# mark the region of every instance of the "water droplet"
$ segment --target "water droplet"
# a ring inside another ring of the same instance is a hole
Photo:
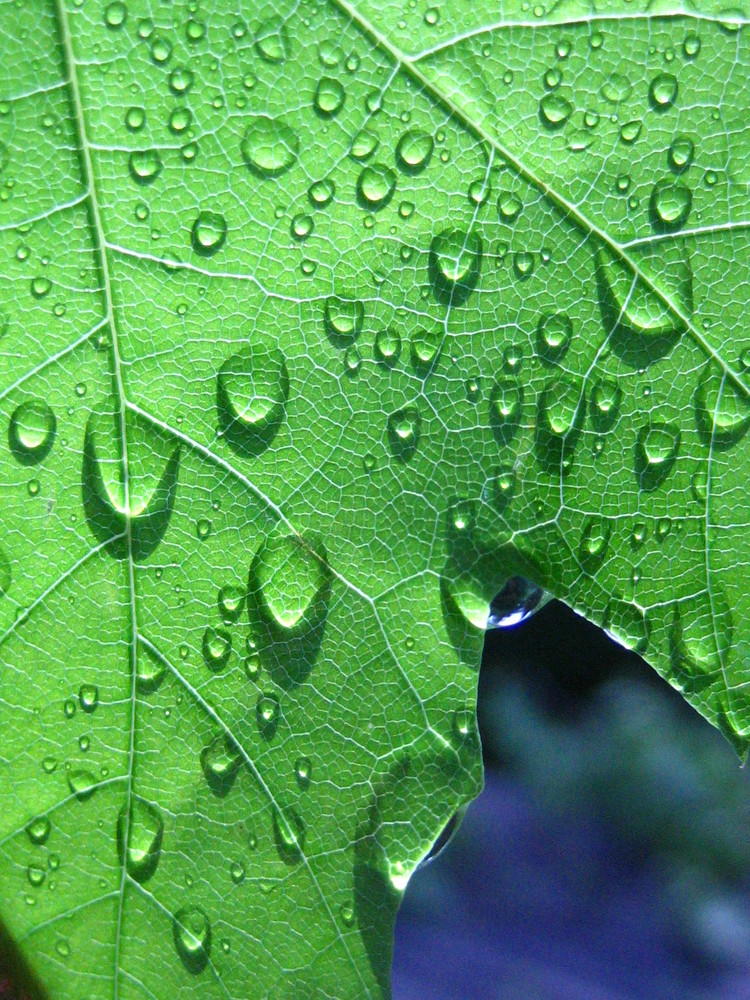
[[[628,98],[632,91],[632,86],[624,75],[617,73],[612,73],[607,78],[601,89],[601,93],[605,100],[613,104],[618,104]]]
[[[324,76],[319,81],[316,87],[314,98],[314,107],[317,113],[325,118],[335,116],[341,109],[345,102],[345,92],[343,86],[338,80]]]
[[[40,887],[44,881],[46,876],[46,871],[38,866],[30,865],[27,869],[27,878],[30,884],[35,888]]]
[[[357,181],[357,197],[360,205],[365,208],[376,211],[385,207],[390,201],[396,188],[396,175],[390,168],[378,163],[364,167]]]
[[[482,240],[474,230],[468,233],[457,229],[446,229],[432,239],[429,254],[429,275],[436,298],[441,302],[448,305],[458,305],[464,302],[475,287],[480,274],[483,250]]]
[[[727,448],[737,443],[745,434],[750,426],[750,401],[744,391],[709,361],[701,374],[696,388],[694,400],[697,426],[703,440],[710,447]]]
[[[128,875],[139,883],[144,883],[154,874],[160,859],[164,825],[161,815],[153,805],[138,797],[132,797],[129,808],[124,804],[118,816],[116,833],[118,854],[121,863],[125,863]]]
[[[537,407],[536,440],[536,451],[539,461],[552,472],[565,473],[571,459],[584,413],[580,384],[568,378],[559,378],[548,384],[540,394]]]
[[[272,63],[281,63],[288,57],[289,45],[286,29],[282,18],[278,16],[272,16],[262,23],[257,32],[255,46],[258,53],[265,61]]]
[[[476,719],[476,712],[474,708],[463,708],[455,711],[452,722],[453,736],[458,743],[478,742],[478,735]]]
[[[23,465],[38,464],[48,455],[54,443],[56,432],[56,419],[53,411],[48,404],[40,400],[30,400],[21,404],[14,410],[10,420],[8,436],[10,448],[15,458]]]
[[[332,200],[335,195],[335,184],[330,178],[314,182],[308,189],[308,198],[314,209],[321,209],[327,206]]]
[[[677,97],[678,87],[676,78],[672,74],[664,73],[659,73],[652,81],[649,88],[649,100],[653,109],[659,111],[666,111],[673,105]]]
[[[241,152],[247,168],[261,178],[275,178],[286,172],[297,161],[299,150],[299,138],[296,132],[280,119],[258,114],[251,119],[241,143]]]
[[[94,776],[88,770],[82,769],[73,769],[68,772],[67,777],[68,784],[71,791],[79,801],[86,801],[93,795],[97,787],[97,782]]]
[[[191,126],[192,118],[191,112],[186,108],[177,108],[170,114],[169,123],[169,127],[172,132],[176,134],[181,133]]]
[[[66,718],[74,718],[76,711],[76,705],[75,701],[71,698],[65,700],[64,705],[64,714]]]
[[[26,827],[26,832],[32,844],[39,845],[46,843],[51,831],[51,824],[47,816],[40,816],[34,818]]]
[[[619,132],[621,141],[626,144],[631,144],[637,140],[641,133],[642,129],[642,121],[634,121],[636,120],[621,124]]]
[[[541,98],[539,106],[539,115],[541,123],[547,128],[553,130],[561,128],[569,118],[573,110],[571,103],[557,91],[547,93]]]
[[[211,949],[211,925],[204,911],[198,907],[192,906],[179,909],[174,918],[173,925],[173,934],[176,950],[183,964],[190,973],[197,974],[201,973],[208,963]]]
[[[346,928],[353,926],[355,919],[355,914],[353,906],[350,903],[346,903],[341,905],[339,912],[341,917],[342,922]]]
[[[468,197],[471,203],[477,206],[484,205],[489,198],[491,193],[491,187],[488,179],[480,178],[471,182],[468,189]]]
[[[196,533],[199,540],[203,541],[207,539],[210,535],[212,527],[211,522],[205,518],[200,518],[196,524]]]
[[[732,646],[733,630],[732,615],[724,592],[720,585],[713,581],[710,594],[703,594],[674,603],[670,633],[670,649],[673,670],[679,678],[700,685],[711,682],[717,675],[721,676]]]
[[[310,786],[312,771],[312,765],[310,759],[306,757],[301,757],[296,760],[294,770],[296,781],[300,788],[306,789]]]
[[[676,173],[680,173],[690,167],[693,161],[694,155],[694,145],[691,139],[685,136],[681,136],[676,138],[671,144],[668,151],[668,162],[671,169]]]
[[[491,481],[491,493],[494,504],[498,512],[502,512],[511,501],[515,493],[517,482],[517,478],[514,469],[510,466],[504,466],[499,469]]]
[[[210,626],[204,630],[202,642],[202,650],[205,663],[212,672],[218,672],[225,668],[230,658],[232,646],[230,633],[223,629]]]
[[[270,694],[262,694],[259,698],[256,705],[256,717],[259,729],[263,737],[267,740],[272,739],[275,734],[280,718],[280,706],[278,698],[274,695]]]
[[[99,702],[99,691],[97,686],[93,684],[82,684],[79,690],[79,703],[83,711],[89,714],[94,712],[98,706]]]
[[[404,172],[414,175],[421,173],[429,164],[434,148],[434,141],[429,134],[418,131],[408,131],[400,138],[395,151],[396,164]]]
[[[490,424],[497,439],[501,445],[508,445],[517,432],[521,421],[524,395],[523,388],[520,382],[513,378],[504,378],[497,381],[491,390],[489,402]]]
[[[245,599],[245,592],[242,587],[235,585],[226,585],[220,589],[218,596],[218,606],[220,615],[223,621],[227,623],[233,623],[238,621],[244,605]]]
[[[293,809],[282,810],[274,806],[273,814],[274,839],[280,856],[287,864],[295,864],[301,860],[306,836],[305,826],[299,814]]]
[[[610,520],[597,515],[586,518],[583,526],[579,548],[579,555],[582,566],[588,573],[593,574],[600,568],[604,561],[609,543],[612,528]]]
[[[418,328],[414,332],[411,339],[411,363],[420,374],[425,375],[432,367],[441,345],[442,333],[435,329]]]
[[[125,23],[127,16],[127,10],[125,4],[119,0],[115,0],[106,7],[104,13],[104,20],[106,25],[112,29],[118,29]]]
[[[637,605],[617,599],[613,599],[607,608],[606,623],[606,630],[619,644],[638,653],[643,653],[648,645],[649,633],[648,624],[644,613]]]
[[[702,504],[706,502],[708,495],[708,474],[706,468],[701,468],[695,472],[691,478],[691,490],[696,501]]]
[[[330,572],[324,562],[313,554],[304,539],[296,535],[275,535],[266,540],[257,553],[251,568],[251,590],[261,602],[264,615],[272,624],[286,632],[310,626],[309,617],[315,618],[323,611],[318,606],[327,591],[330,580]]]
[[[162,169],[162,163],[158,151],[148,150],[134,151],[130,154],[128,164],[130,174],[133,180],[140,185],[149,185],[157,179]]]
[[[242,755],[237,745],[227,734],[216,737],[201,753],[201,768],[211,791],[218,797],[224,797],[230,791],[242,762]]]
[[[126,127],[132,132],[137,132],[144,126],[146,119],[145,109],[138,107],[130,107],[126,113],[125,120]]]
[[[376,360],[388,366],[393,366],[397,361],[399,357],[401,349],[401,339],[397,330],[390,327],[380,330],[376,335],[374,345],[374,353]]]
[[[391,450],[395,457],[405,462],[414,455],[418,446],[421,430],[421,418],[416,406],[408,406],[394,412],[388,417],[387,424],[388,437]]]
[[[497,205],[500,221],[509,223],[515,221],[518,217],[523,207],[522,201],[515,193],[508,191],[501,191],[499,195]]]
[[[543,358],[549,362],[558,362],[563,358],[571,343],[573,328],[572,323],[567,313],[560,312],[552,314],[543,314],[539,322],[537,330],[537,343],[539,352]]]
[[[291,224],[291,232],[294,237],[300,240],[306,239],[314,231],[314,223],[312,218],[305,214],[298,214],[293,217]]]
[[[537,584],[523,577],[516,576],[510,578],[499,593],[491,600],[488,610],[484,604],[486,612],[484,625],[477,624],[481,620],[477,615],[474,623],[478,628],[497,629],[506,629],[516,627],[524,622],[549,601],[550,597]]]
[[[241,862],[233,862],[230,867],[230,876],[232,881],[236,886],[244,882],[246,875],[244,867]]]
[[[152,43],[150,52],[152,60],[156,65],[162,65],[170,60],[172,52],[172,46],[166,39],[156,38]]]
[[[166,668],[161,659],[148,647],[139,646],[136,668],[136,684],[138,692],[142,694],[150,694],[157,690],[164,679]]]
[[[227,229],[226,222],[223,216],[211,211],[201,211],[194,221],[191,232],[191,243],[194,251],[203,257],[211,257],[223,246],[226,239]]]
[[[522,252],[514,253],[513,262],[513,267],[515,275],[519,280],[524,280],[530,277],[533,272],[535,264],[535,257],[531,252]]]
[[[248,647],[248,654],[245,660],[245,671],[247,678],[253,682],[257,682],[261,671],[261,666],[259,654],[255,651],[253,642],[253,648]]]
[[[692,194],[688,188],[681,184],[675,183],[670,180],[662,180],[657,183],[652,190],[649,206],[651,222],[655,229],[662,232],[673,232],[683,227],[686,222],[692,206]]]
[[[366,161],[373,155],[379,144],[377,137],[367,129],[363,129],[355,135],[352,141],[349,154],[352,158],[360,162]]]
[[[701,45],[700,37],[694,32],[689,32],[685,37],[683,44],[683,52],[686,58],[693,59],[700,53]]]
[[[602,433],[611,429],[618,419],[622,396],[622,390],[620,386],[615,380],[605,378],[595,381],[591,391],[589,412],[592,425],[595,430]]]
[[[217,407],[220,432],[234,451],[250,456],[257,455],[268,447],[282,424],[285,414],[289,388],[288,374],[284,357],[278,348],[257,341],[242,352],[231,356],[221,367],[217,381]]]
[[[346,347],[358,338],[361,332],[364,320],[364,305],[358,300],[345,299],[337,296],[330,296],[325,300],[324,313],[324,323],[326,332],[329,338],[336,347]]]
[[[663,483],[674,466],[680,446],[681,436],[679,428],[675,424],[651,421],[639,430],[636,443],[635,456],[635,470],[641,489],[651,491]]]

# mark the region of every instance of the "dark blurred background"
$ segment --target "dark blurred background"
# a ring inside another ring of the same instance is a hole
[[[398,919],[393,974],[394,1000],[691,1000],[750,1000],[750,767],[742,770],[731,746],[643,662],[556,601],[515,629],[488,631],[480,676],[479,715],[487,784],[446,849],[412,876]]]

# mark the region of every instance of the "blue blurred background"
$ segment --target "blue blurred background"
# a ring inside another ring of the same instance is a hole
[[[480,680],[479,716],[487,785],[444,852],[413,875],[398,918],[393,976],[394,1000],[714,1000],[750,1000],[750,769],[741,769],[731,746],[642,661],[555,601],[517,629],[488,632]]]

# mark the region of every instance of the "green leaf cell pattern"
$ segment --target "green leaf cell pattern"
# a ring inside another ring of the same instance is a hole
[[[300,0],[262,5],[222,0],[0,0],[0,254],[5,289],[0,308],[3,528],[0,544],[0,921],[40,987],[52,997],[388,997],[393,923],[403,889],[443,827],[482,787],[474,702],[484,627],[511,622],[553,593],[639,651],[746,755],[750,741],[750,655],[748,579],[750,381],[747,97],[750,35],[742,9],[669,0],[542,3],[396,0]]]

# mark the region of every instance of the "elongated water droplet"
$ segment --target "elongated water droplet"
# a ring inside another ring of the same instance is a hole
[[[649,634],[649,627],[644,613],[637,605],[614,598],[609,604],[606,617],[606,630],[619,644],[638,653],[643,653],[648,646]]]
[[[516,378],[504,378],[497,381],[491,390],[489,403],[490,423],[493,431],[499,443],[505,445],[509,444],[517,432],[522,418],[524,392],[521,384]]]
[[[732,379],[722,373],[713,363],[709,362],[703,370],[697,384],[694,400],[697,426],[703,440],[710,447],[727,448],[737,443],[745,434],[750,426],[750,401],[744,391],[737,386]]]
[[[545,605],[550,599],[543,589],[533,582],[523,577],[511,577],[502,589],[491,601],[486,618],[485,629],[504,629],[513,628],[523,623]]]
[[[274,807],[273,818],[274,837],[279,856],[288,864],[296,864],[302,859],[306,834],[305,824],[297,811],[291,808],[284,810]]]
[[[317,84],[314,99],[314,108],[320,116],[326,118],[335,116],[343,107],[345,100],[345,92],[343,86],[338,80],[328,77],[322,77]]]
[[[136,668],[136,686],[139,693],[144,694],[150,694],[157,690],[164,679],[166,668],[164,663],[149,647],[139,646]]]
[[[211,791],[219,797],[224,797],[230,791],[242,762],[242,755],[235,742],[227,735],[219,735],[201,753],[201,768]]]
[[[694,145],[691,139],[685,136],[681,136],[674,139],[669,148],[668,153],[668,162],[671,169],[676,173],[680,173],[689,168],[693,162],[694,154]]]
[[[429,164],[434,148],[434,142],[430,134],[418,131],[407,131],[400,139],[397,145],[395,155],[397,166],[406,173],[414,175],[421,173]]]
[[[433,238],[430,248],[428,270],[435,297],[443,304],[458,305],[464,302],[476,286],[480,274],[483,251],[482,238],[473,230],[469,233],[456,229],[446,229]]]
[[[246,594],[244,589],[237,585],[226,585],[220,589],[218,596],[218,608],[223,621],[227,623],[233,623],[238,621],[244,606]]]
[[[289,50],[289,42],[286,28],[281,17],[277,16],[271,16],[260,25],[256,34],[255,46],[258,53],[265,61],[272,63],[281,63],[287,58]]]
[[[692,204],[692,195],[689,189],[682,184],[667,180],[662,180],[657,183],[652,190],[650,201],[650,216],[653,227],[659,232],[675,232],[684,226],[688,218]]]
[[[121,863],[125,863],[128,875],[137,882],[144,883],[154,874],[160,859],[164,827],[162,818],[155,806],[138,797],[132,797],[129,808],[124,804],[117,819],[117,847]]]
[[[202,650],[205,663],[212,672],[218,672],[225,668],[229,660],[232,648],[231,635],[224,629],[208,626],[204,632],[202,642]]]
[[[618,383],[611,379],[602,378],[596,381],[591,389],[589,412],[592,425],[595,430],[601,433],[608,431],[613,427],[618,419],[622,396],[622,390]]]
[[[303,790],[308,788],[310,784],[312,775],[312,763],[308,757],[301,757],[296,760],[294,770],[297,783]]]
[[[381,164],[376,163],[364,167],[359,176],[357,183],[357,197],[360,205],[372,211],[377,211],[387,206],[391,199],[396,187],[396,176],[393,170]]]
[[[227,232],[226,219],[221,215],[212,211],[201,211],[194,221],[191,232],[191,244],[194,251],[203,257],[210,257],[217,253],[225,243]]]
[[[514,468],[510,465],[499,468],[491,482],[491,495],[496,509],[500,512],[504,511],[513,498],[516,489],[517,481],[517,477]]]
[[[653,420],[643,426],[638,433],[635,452],[635,470],[641,489],[649,491],[655,489],[665,481],[674,466],[679,451],[681,436],[679,428],[673,424]]]
[[[176,950],[186,969],[193,974],[199,974],[207,965],[210,957],[212,932],[210,922],[203,910],[195,906],[182,907],[175,915],[173,923],[173,934]]]
[[[374,345],[374,353],[376,360],[389,367],[394,365],[397,361],[399,357],[401,349],[401,337],[397,330],[391,327],[380,330],[376,335]]]
[[[8,437],[10,448],[15,458],[23,465],[38,464],[48,455],[54,443],[56,432],[56,419],[52,408],[46,403],[40,400],[30,400],[21,404],[14,410],[10,420]]]
[[[608,547],[612,528],[610,520],[594,514],[586,519],[583,526],[579,548],[579,557],[582,565],[586,571],[592,574],[596,572],[604,562]]]
[[[289,170],[298,158],[299,148],[299,137],[293,129],[280,119],[259,115],[251,119],[241,143],[241,151],[246,167],[261,178],[275,178]]]
[[[88,683],[80,686],[79,693],[79,703],[83,711],[89,714],[94,712],[98,706],[99,702],[99,691],[96,685]]]
[[[364,321],[364,306],[361,301],[342,298],[338,296],[330,296],[325,300],[324,313],[324,323],[327,335],[336,347],[347,347],[359,337]]]
[[[86,801],[93,795],[97,787],[97,782],[92,773],[85,769],[80,768],[70,770],[67,775],[68,784],[71,791],[79,801]]]
[[[417,328],[411,336],[411,362],[416,371],[423,376],[431,370],[439,350],[443,334],[436,329]]]
[[[636,141],[640,135],[642,130],[642,122],[638,120],[634,120],[621,124],[619,132],[620,138],[622,142],[628,145]]]
[[[279,723],[280,715],[280,706],[278,698],[272,694],[264,694],[259,697],[256,706],[256,718],[259,729],[263,737],[267,740],[272,739],[275,734]]]
[[[572,321],[566,312],[551,313],[543,314],[539,322],[537,330],[537,342],[539,352],[543,358],[549,362],[558,362],[564,357],[570,345],[573,331]]]
[[[231,356],[221,367],[217,381],[217,406],[220,431],[229,445],[237,452],[250,456],[257,455],[269,446],[284,419],[289,388],[289,381],[285,360],[279,348],[257,342],[242,352]]]
[[[408,406],[396,411],[388,417],[387,426],[389,444],[393,455],[402,461],[406,461],[414,455],[418,446],[421,430],[421,418],[419,412],[415,406]]]

